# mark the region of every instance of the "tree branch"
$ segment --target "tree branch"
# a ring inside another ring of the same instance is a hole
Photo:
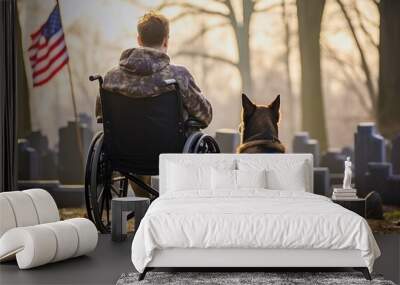
[[[377,0],[372,0],[372,1],[376,6],[379,10],[379,1]]]
[[[235,32],[237,34],[238,23],[236,18],[234,10],[232,4],[230,0],[224,0],[224,2],[229,11],[229,15],[228,17]]]
[[[214,16],[219,16],[227,18],[229,17],[229,15],[225,13],[219,11],[211,10],[205,8],[194,4],[183,2],[169,1],[165,1],[157,7],[156,6],[155,10],[162,10],[169,7],[180,7],[186,9],[187,12],[197,14],[206,14]]]
[[[361,29],[370,43],[376,48],[378,49],[378,45],[373,38],[371,34],[371,33],[368,32],[363,22],[362,15],[359,9],[358,10],[357,2],[355,2],[354,5],[354,9],[357,15],[358,21]]]
[[[183,45],[186,45],[196,41],[199,37],[203,36],[209,32],[216,29],[223,27],[228,25],[230,23],[224,22],[219,23],[214,25],[207,26],[203,28],[197,33],[188,39],[183,42]]]
[[[359,51],[360,56],[361,60],[361,66],[366,78],[366,81],[365,81],[369,96],[370,96],[371,102],[374,109],[375,111],[376,101],[376,93],[373,85],[371,72],[367,63],[364,51],[359,40],[355,30],[354,26],[346,9],[341,0],[336,0],[345,18],[351,32],[356,45]]]
[[[254,8],[254,13],[270,12],[271,11],[277,8],[280,8],[281,6],[281,4],[279,3],[278,3],[268,6],[260,8]]]
[[[194,16],[202,14],[200,12],[196,11],[185,11],[183,12],[182,12],[176,15],[169,19],[170,22],[175,22],[181,19],[186,17],[187,16],[194,15]]]
[[[212,55],[196,51],[188,51],[184,50],[176,53],[172,56],[180,56],[199,57],[209,59],[217,61],[228,64],[237,68],[238,66],[239,65],[235,62],[231,60],[220,56],[214,55]]]
[[[373,103],[372,104],[371,100],[369,105],[364,95],[358,88],[355,83],[356,82],[361,81],[357,78],[356,77],[353,81],[353,75],[358,73],[353,70],[350,73],[346,67],[346,66],[354,70],[354,65],[349,64],[344,60],[339,57],[331,47],[324,45],[323,46],[324,50],[326,53],[327,57],[335,61],[336,64],[340,67],[344,74],[347,80],[340,80],[347,85],[353,86],[352,87],[356,94],[362,107],[369,113],[374,113],[375,111]],[[349,81],[347,82],[345,83],[345,81]]]

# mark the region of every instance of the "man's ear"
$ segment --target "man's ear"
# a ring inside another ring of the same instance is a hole
[[[247,117],[251,116],[254,112],[256,108],[256,105],[252,103],[250,99],[244,94],[242,94],[242,101],[243,113],[245,117]]]
[[[169,41],[169,37],[165,37],[163,41],[163,46],[166,48],[168,48]]]
[[[280,111],[280,95],[277,95],[276,99],[269,105],[269,107],[273,112],[277,121],[279,121]]]
[[[138,45],[142,47],[143,45],[143,43],[141,38],[138,34],[137,39],[137,41]]]

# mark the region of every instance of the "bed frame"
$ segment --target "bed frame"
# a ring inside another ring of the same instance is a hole
[[[156,250],[151,261],[139,276],[139,280],[143,279],[147,272],[155,268],[231,268],[240,271],[244,271],[251,268],[314,268],[353,268],[358,271],[361,271],[367,280],[371,280],[370,272],[361,256],[361,252],[357,250],[307,249],[273,249],[227,248],[209,248],[205,249],[193,248],[170,248]],[[308,166],[305,173],[308,178],[306,190],[308,192],[313,193],[313,160],[311,154],[285,154],[285,156],[295,159],[302,159],[306,161]],[[171,159],[182,158],[183,154],[162,154],[160,158],[160,195],[166,190],[166,181],[168,178],[166,168],[166,160]],[[204,154],[201,156],[195,157],[197,161],[203,160],[210,161],[221,159],[233,159],[237,158],[237,154],[220,154],[217,156]],[[240,154],[242,158],[250,157],[257,158],[255,154]],[[279,154],[268,154],[272,157]]]
[[[372,279],[359,250],[339,250],[317,249],[243,249],[233,248],[219,249],[169,248],[171,249],[156,250],[152,260],[145,269],[139,276],[139,280],[143,280],[147,272],[155,268],[200,268],[204,267],[221,268],[236,268],[240,271],[246,271],[245,268],[294,268],[298,267],[303,268],[312,268],[316,267],[321,268],[326,268],[349,267],[362,272],[367,281]]]

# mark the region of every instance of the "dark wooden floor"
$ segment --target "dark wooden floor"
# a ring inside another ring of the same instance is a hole
[[[111,242],[111,235],[100,235],[98,245],[95,251],[88,255],[28,270],[19,270],[16,262],[12,262],[0,264],[0,285],[19,284],[115,284],[122,273],[135,271],[130,258],[131,250],[132,236],[122,243]],[[396,234],[386,235],[378,235],[374,235],[383,254],[376,262],[374,268],[374,273],[383,274],[385,278],[400,284],[400,235]],[[343,271],[334,268],[325,271]],[[305,271],[319,270],[314,268],[305,270]]]
[[[37,268],[26,270],[19,270],[16,262],[0,263],[0,285],[19,284],[115,284],[122,273],[135,271],[130,258],[132,237],[123,242],[118,243],[112,242],[110,235],[100,235],[98,245],[95,251],[87,255],[68,260],[42,266]]]

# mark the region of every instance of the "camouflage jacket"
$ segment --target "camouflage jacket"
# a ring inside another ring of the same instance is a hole
[[[107,90],[131,97],[149,97],[157,96],[164,92],[171,90],[172,86],[165,86],[164,80],[169,79],[175,79],[179,86],[184,107],[184,119],[192,117],[207,125],[212,121],[212,107],[199,88],[196,84],[193,77],[185,67],[170,64],[170,59],[168,55],[155,49],[149,48],[133,48],[124,51],[121,56],[119,66],[114,68],[107,73],[104,79],[103,88]],[[96,116],[101,116],[101,111],[100,100],[98,100],[96,106]]]

